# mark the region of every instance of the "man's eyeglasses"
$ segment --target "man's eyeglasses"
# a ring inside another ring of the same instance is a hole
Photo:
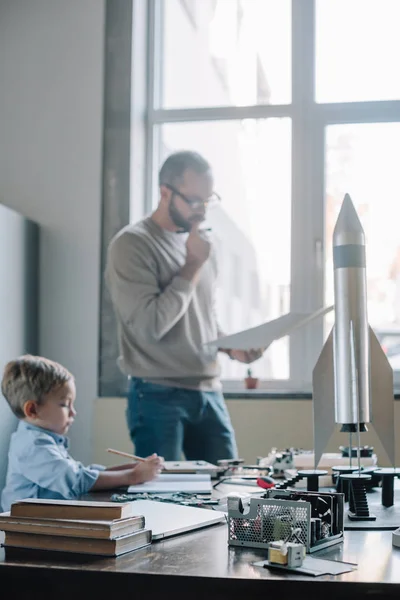
[[[189,198],[177,189],[169,184],[160,184],[163,185],[170,190],[174,194],[178,196],[188,204],[191,208],[197,208],[205,206],[214,205],[221,201],[220,197],[217,193],[213,192],[207,199],[193,198]]]

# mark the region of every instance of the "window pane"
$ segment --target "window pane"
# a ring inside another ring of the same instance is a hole
[[[290,278],[291,218],[291,123],[289,119],[270,119],[227,122],[212,122],[169,124],[161,126],[162,151],[161,162],[172,152],[184,148],[193,149],[204,155],[213,167],[216,190],[222,199],[220,206],[208,210],[208,221],[212,228],[219,260],[220,275],[217,302],[218,317],[222,328],[226,333],[234,333],[277,317],[289,311]],[[273,343],[262,359],[252,365],[253,375],[265,379],[275,378],[284,379],[289,378],[289,348],[287,338]],[[248,367],[221,355],[224,379],[244,379]]]
[[[400,80],[398,76],[400,49],[399,25],[400,19],[400,0],[316,0],[316,102],[344,102],[400,99]]]
[[[329,126],[326,131],[326,258],[326,301],[328,305],[333,302],[332,236],[338,213],[345,193],[349,193],[355,206],[364,229],[366,238],[368,306],[369,321],[385,349],[394,369],[400,369],[400,234],[399,230],[400,214],[400,174],[398,160],[400,153],[400,123],[380,123],[378,124],[358,124]],[[329,332],[333,322],[332,312],[327,319],[327,332]]]
[[[253,105],[258,104],[288,104],[291,100],[291,0],[162,0],[163,28],[162,61],[163,65],[162,86],[162,104],[164,108]]]

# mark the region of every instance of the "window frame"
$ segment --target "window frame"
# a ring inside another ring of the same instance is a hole
[[[306,121],[305,97],[313,98],[313,75],[305,66],[302,56],[312,54],[308,35],[302,24],[313,23],[313,0],[292,1],[292,103],[277,105],[229,106],[163,109],[161,105],[160,51],[162,44],[163,0],[149,0],[149,38],[157,43],[149,43],[149,72],[154,74],[149,83],[147,118],[146,122],[148,151],[147,158],[146,196],[147,200],[146,210],[150,211],[157,201],[157,186],[155,165],[159,164],[157,151],[159,147],[159,126],[168,123],[233,121],[248,118],[259,119],[264,118],[290,118],[292,122],[292,165],[294,165],[294,146],[302,148]],[[310,296],[308,289],[302,284],[305,276],[309,279],[311,274],[307,268],[313,255],[313,245],[301,244],[303,257],[299,257],[299,252],[295,252],[292,233],[291,266],[291,310],[306,311],[319,308]],[[303,363],[312,364],[303,351],[305,332],[300,332],[292,337],[290,347],[291,379],[287,380],[261,380],[259,389],[281,389],[301,390],[308,389],[310,382],[303,381],[304,366],[293,357],[300,355]],[[308,233],[312,234],[312,207],[307,203],[303,203],[301,212],[293,209],[301,204],[301,199],[309,197],[309,182],[302,176],[306,170],[303,166],[307,160],[307,156],[302,156],[302,160],[296,171],[292,168],[292,232],[295,231],[294,224],[302,231],[310,229]],[[240,379],[223,381],[224,390],[235,391],[243,388],[243,383]],[[314,347],[318,349],[318,343],[314,343]],[[320,335],[322,345],[322,327]]]
[[[148,171],[146,196],[156,202],[156,189],[154,175],[157,153],[157,129],[161,124],[200,121],[238,120],[246,118],[290,117],[292,122],[292,234],[290,300],[291,311],[314,311],[321,307],[324,301],[325,260],[324,253],[325,205],[325,179],[324,175],[325,129],[330,124],[400,121],[400,101],[378,101],[331,103],[316,103],[315,98],[315,73],[316,53],[315,18],[316,4],[314,0],[291,0],[292,48],[292,103],[287,105],[262,105],[239,107],[216,107],[181,109],[162,109],[160,96],[161,78],[154,82],[150,90],[147,123],[147,139],[152,150],[147,167]],[[261,380],[259,389],[287,389],[301,391],[311,391],[311,381],[303,378],[303,373],[310,373],[323,344],[323,320],[291,336],[290,351],[290,380]],[[156,73],[162,40],[163,0],[150,0],[151,7],[149,29],[158,40],[158,47],[152,45],[149,49],[150,72]],[[243,381],[230,380],[223,382],[225,390],[243,389]],[[400,372],[397,379],[400,384]]]
[[[400,122],[400,100],[330,103],[316,103],[315,98],[315,18],[316,0],[291,0],[292,53],[292,101],[286,105],[227,106],[172,109],[164,109],[161,105],[162,71],[161,65],[162,33],[162,0],[131,0],[133,21],[132,30],[131,141],[131,164],[144,166],[144,176],[131,175],[130,189],[131,221],[151,211],[157,200],[157,175],[155,165],[159,164],[158,153],[161,148],[159,130],[161,124],[203,121],[227,121],[255,118],[289,117],[292,122],[292,186],[290,311],[311,312],[319,309],[324,301],[325,261],[324,251],[325,215],[325,128],[330,125],[352,123]],[[312,387],[310,377],[305,379],[303,373],[311,373],[323,345],[323,320],[320,320],[292,334],[290,344],[290,380],[261,380],[259,390],[311,393]],[[224,392],[243,392],[243,380],[223,381]],[[400,388],[400,371],[394,371],[395,388]],[[121,395],[121,387],[116,380],[114,388]],[[108,382],[107,393],[113,389],[113,382]]]

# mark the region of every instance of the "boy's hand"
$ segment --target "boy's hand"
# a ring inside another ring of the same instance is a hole
[[[127,464],[116,467],[112,467],[100,472],[97,479],[91,489],[91,491],[98,491],[108,489],[116,489],[120,487],[127,487],[138,484],[144,483],[153,479],[160,473],[164,465],[164,459],[156,454],[152,454],[143,461],[132,464]]]
[[[122,471],[129,470],[133,468],[137,465],[137,462],[133,462],[135,463],[126,463],[119,465],[114,466],[106,468],[106,471]]]
[[[153,479],[161,472],[164,464],[164,459],[156,454],[154,454],[146,458],[145,462],[139,462],[129,470],[128,479],[128,485],[140,484]]]

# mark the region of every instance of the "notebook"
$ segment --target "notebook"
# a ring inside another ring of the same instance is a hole
[[[153,500],[135,500],[131,502],[135,508],[135,512],[144,516],[146,527],[152,531],[152,540],[156,541],[182,533],[194,530],[226,521],[227,516],[225,512],[202,508],[193,507],[165,502],[160,502]]]
[[[10,516],[15,517],[58,519],[108,520],[119,519],[135,516],[134,511],[130,503],[126,502],[120,505],[111,502],[53,499],[28,498],[11,503]]]
[[[197,494],[209,494],[212,492],[211,477],[209,474],[166,474],[162,473],[151,481],[145,483],[129,486],[127,493],[176,493],[183,492]]]

